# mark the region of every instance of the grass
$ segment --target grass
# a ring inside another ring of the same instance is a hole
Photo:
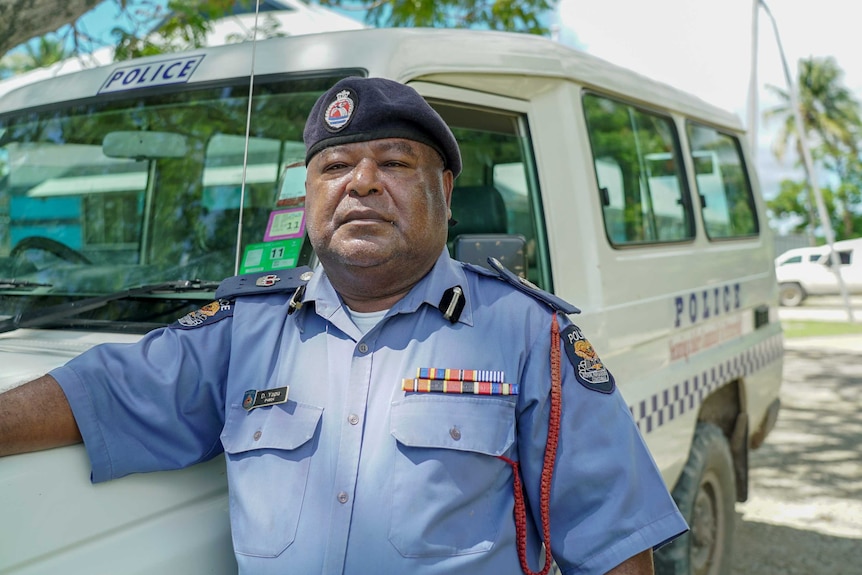
[[[784,338],[810,337],[853,334],[862,334],[862,324],[857,318],[857,322],[852,324],[848,322],[826,321],[783,321]]]

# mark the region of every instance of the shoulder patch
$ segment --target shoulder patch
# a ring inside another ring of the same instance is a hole
[[[613,393],[615,386],[615,378],[603,364],[591,344],[585,337],[579,328],[574,325],[569,325],[560,334],[561,340],[567,356],[574,368],[576,380],[587,389],[607,394]]]
[[[215,323],[233,315],[233,301],[226,299],[219,299],[185,315],[174,322],[168,327],[179,329],[192,329]]]
[[[223,280],[216,291],[215,296],[220,299],[233,299],[240,296],[280,293],[292,293],[300,286],[308,282],[314,274],[309,267],[303,266],[297,268],[265,272],[260,272],[235,276]]]
[[[543,290],[534,284],[510,271],[495,258],[488,258],[488,262],[492,270],[466,264],[471,269],[477,270],[481,269],[481,273],[502,279],[516,288],[520,291],[540,301],[548,306],[554,311],[569,314],[581,313],[579,309],[561,298]]]

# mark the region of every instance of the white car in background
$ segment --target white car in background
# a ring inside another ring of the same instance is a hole
[[[820,246],[791,249],[775,258],[776,274],[779,285],[781,306],[798,306],[810,295],[836,295],[841,293],[838,277],[833,267],[828,246]],[[839,272],[848,292],[852,294],[862,293],[862,238],[834,242],[833,246],[840,260]]]

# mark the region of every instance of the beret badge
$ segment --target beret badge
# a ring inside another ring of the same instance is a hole
[[[341,130],[347,126],[355,110],[356,102],[356,95],[349,90],[345,89],[336,94],[336,99],[328,105],[324,112],[324,121],[329,131],[336,132]]]

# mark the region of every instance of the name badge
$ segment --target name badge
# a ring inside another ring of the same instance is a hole
[[[258,407],[265,406],[275,405],[287,402],[288,396],[289,386],[285,386],[268,390],[249,390],[245,392],[242,405],[247,411]]]

